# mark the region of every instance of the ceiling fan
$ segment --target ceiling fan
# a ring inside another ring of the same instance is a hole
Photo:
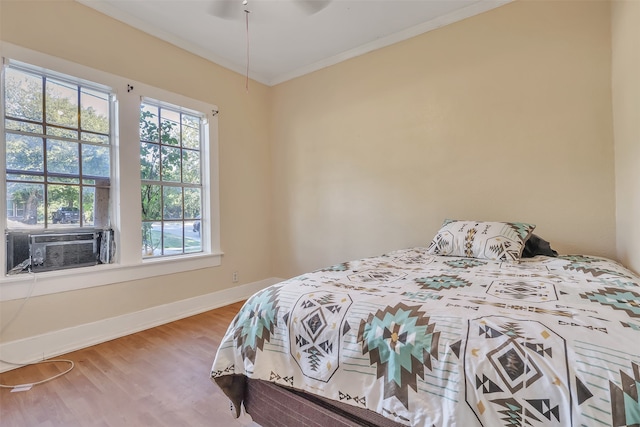
[[[214,0],[209,9],[210,14],[223,19],[230,20],[238,20],[242,18],[244,13],[248,6],[247,0]],[[329,5],[333,0],[289,0],[285,2],[292,4],[303,13],[307,15],[312,15],[318,13]],[[276,0],[280,2],[285,0]]]

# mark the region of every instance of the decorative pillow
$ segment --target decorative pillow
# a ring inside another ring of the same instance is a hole
[[[428,253],[435,255],[456,256],[505,261],[519,261],[526,242],[536,225],[525,223],[468,221],[452,220],[446,219],[428,248]]]

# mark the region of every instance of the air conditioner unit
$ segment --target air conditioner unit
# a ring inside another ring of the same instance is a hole
[[[97,230],[94,229],[64,232],[7,232],[7,274],[15,274],[28,271],[37,272],[74,268],[112,262],[114,246],[112,230]]]
[[[97,247],[98,232],[78,232],[78,233],[50,234],[34,234],[30,235],[30,246],[31,268],[32,272],[55,270],[67,268],[71,268],[83,266],[96,265],[98,256]]]

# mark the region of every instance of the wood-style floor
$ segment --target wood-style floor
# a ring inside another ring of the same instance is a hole
[[[0,389],[0,427],[111,426],[116,427],[137,426],[229,426],[233,427],[251,425],[249,417],[236,420],[230,415],[228,400],[209,378],[210,370],[218,346],[231,320],[241,307],[241,302],[64,355],[59,357],[74,361],[76,367],[66,375],[23,392],[13,392],[9,389]],[[69,365],[61,363],[28,366],[0,374],[0,383],[10,385],[32,383],[67,369]]]

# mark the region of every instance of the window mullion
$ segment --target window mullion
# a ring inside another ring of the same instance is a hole
[[[78,158],[79,182],[78,194],[79,198],[78,202],[80,214],[79,219],[79,223],[81,227],[84,226],[84,220],[85,216],[84,207],[84,177],[83,164],[82,125],[82,100],[81,96],[82,90],[82,86],[78,84],[76,93],[77,105],[76,113],[78,126],[77,127],[78,144],[77,142]],[[95,222],[95,211],[94,213],[94,224]]]
[[[49,180],[48,171],[47,130],[48,123],[47,118],[47,98],[46,94],[47,80],[47,76],[42,76],[42,127],[43,135],[42,139],[43,161],[43,175],[44,179],[43,194],[43,199],[44,225],[45,229],[49,227],[50,214],[49,210],[48,185]]]

